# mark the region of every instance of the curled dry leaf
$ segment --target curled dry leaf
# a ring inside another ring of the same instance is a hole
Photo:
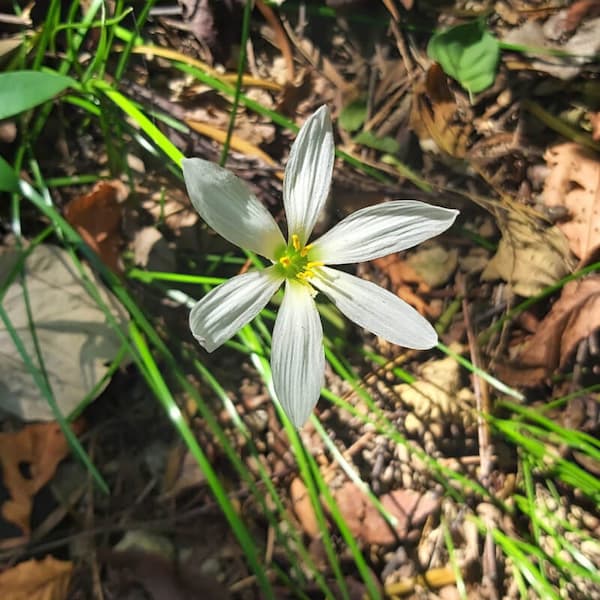
[[[535,334],[531,338],[512,366],[501,367],[501,375],[515,385],[536,386],[558,368],[564,366],[580,341],[589,336],[600,327],[600,276],[597,275],[567,283],[564,287],[560,298],[553,306],[550,312],[540,324]]]
[[[0,588],[2,592],[2,598],[6,600],[62,600],[66,599],[73,568],[72,562],[56,560],[52,556],[48,556],[42,560],[31,560],[21,563],[10,569],[0,573]]]
[[[88,194],[73,199],[64,207],[64,216],[69,223],[75,227],[84,240],[100,257],[105,264],[114,272],[119,273],[121,269],[119,262],[120,250],[123,244],[120,231],[121,219],[121,204],[127,197],[130,191],[120,180],[98,182]]]
[[[398,540],[410,539],[418,526],[423,523],[428,516],[439,509],[440,501],[433,493],[427,492],[423,494],[413,490],[399,489],[383,495],[380,500],[385,509],[398,520],[395,529],[390,526],[361,490],[353,482],[347,482],[334,491],[334,497],[354,537],[368,544],[389,545]]]
[[[53,477],[59,463],[68,455],[69,449],[67,442],[57,423],[39,423],[26,426],[18,432],[0,433],[0,464],[2,468],[2,482],[10,497],[0,506],[3,518],[20,528],[26,537],[31,532],[29,523],[34,495]],[[76,434],[82,430],[82,424],[78,422],[72,426]]]
[[[568,241],[556,225],[547,229],[539,225],[535,220],[516,210],[512,209],[498,223],[503,235],[496,253],[482,273],[482,280],[503,279],[511,284],[515,293],[527,297],[534,296],[546,287],[554,283],[571,272],[575,265],[569,249]]]
[[[573,143],[564,143],[548,149],[544,156],[551,171],[545,182],[543,197],[545,204],[550,207],[563,206],[567,208],[572,218],[557,225],[567,238],[572,251],[584,264],[600,247],[600,162],[595,154]]]
[[[411,127],[418,136],[421,147],[427,151],[441,152],[455,158],[463,158],[466,154],[472,126],[468,123],[458,122],[458,107],[453,95],[448,86],[447,78],[439,65],[433,64],[428,71],[425,83],[415,86],[413,103],[410,121]]]

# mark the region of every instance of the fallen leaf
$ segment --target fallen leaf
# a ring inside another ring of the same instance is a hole
[[[440,501],[433,493],[427,492],[423,494],[413,490],[398,489],[380,497],[380,501],[390,515],[397,519],[396,527],[392,528],[361,490],[353,482],[346,482],[340,487],[334,490],[333,494],[339,509],[342,513],[347,524],[354,537],[367,544],[389,545],[399,540],[405,540],[411,537],[411,533],[431,514],[439,509]]]
[[[535,56],[531,61],[532,68],[549,74],[560,79],[567,80],[571,79],[578,75],[582,69],[583,65],[595,61],[594,57],[600,50],[600,18],[586,20],[574,35],[564,44],[555,43],[549,38],[553,37],[552,28],[552,23],[543,26],[538,22],[530,19],[526,21],[519,27],[511,30],[504,38],[504,42],[530,47],[532,51],[528,52],[528,56]],[[535,47],[547,50],[558,50],[571,56],[553,56],[548,53],[536,57]]]
[[[156,227],[149,226],[144,227],[137,231],[131,244],[133,250],[134,260],[135,264],[152,271],[157,271],[172,272],[176,271],[176,262],[175,253],[161,233]]]
[[[454,272],[458,263],[458,250],[454,248],[447,250],[441,245],[435,242],[428,245],[423,245],[409,255],[406,261],[429,287],[434,288],[442,285],[446,283]]]
[[[54,476],[57,466],[69,453],[68,443],[57,423],[39,423],[28,425],[18,432],[0,433],[0,464],[2,468],[2,483],[11,496],[2,504],[1,512],[4,519],[14,524],[22,530],[24,535],[28,536],[30,532],[30,517],[34,495]],[[78,433],[83,429],[80,421],[73,424],[74,433]]]
[[[420,368],[419,379],[411,384],[405,383],[394,386],[394,390],[400,397],[402,401],[410,407],[410,411],[420,420],[429,423],[446,423],[453,420],[460,420],[461,423],[472,422],[472,415],[470,409],[474,404],[472,393],[469,388],[461,388],[460,367],[453,357],[446,358],[427,362]]]
[[[571,250],[584,264],[600,247],[600,162],[595,154],[573,143],[564,143],[548,149],[544,157],[551,171],[546,179],[543,194],[544,203],[549,207],[563,206],[567,208],[571,217],[568,221],[559,223],[558,226],[568,239]]]
[[[10,569],[0,573],[0,585],[3,600],[62,600],[66,599],[74,563],[67,561],[61,561],[49,556],[40,561],[34,560],[23,562]]]
[[[411,287],[406,284],[413,283],[418,284],[418,291],[426,293],[430,291],[429,287],[411,265],[399,255],[395,254],[379,258],[372,261],[374,265],[390,278],[390,286],[393,292],[408,303],[413,306],[422,314],[431,314],[430,308],[425,301],[412,291]]]
[[[435,64],[428,70],[425,82],[415,86],[414,97],[410,120],[411,127],[418,136],[421,147],[425,150],[441,152],[455,158],[462,158],[466,155],[469,136],[472,129],[471,124],[460,122],[457,118],[458,106],[448,85],[446,77],[439,65]]]
[[[571,272],[575,266],[575,262],[571,256],[566,238],[557,226],[545,228],[537,224],[535,220],[512,208],[498,223],[503,235],[499,243],[497,252],[484,270],[481,276],[483,280],[503,279],[511,284],[515,293],[527,297],[534,296],[546,287],[554,283]]]
[[[107,322],[107,317],[87,292],[82,278],[67,252],[55,246],[39,244],[27,257],[23,270],[29,296],[33,324],[50,386],[59,408],[65,416],[70,414],[96,385],[101,382],[109,365],[121,348],[121,339]],[[0,346],[2,353],[0,364],[0,407],[26,420],[54,420],[54,415],[42,391],[34,382],[33,378],[4,325],[0,323]],[[8,287],[2,303],[29,356],[35,358],[36,352],[19,278]],[[126,311],[85,264],[84,275],[95,284],[95,289],[118,323],[125,329],[127,321]],[[6,279],[21,254],[13,249],[0,254],[0,285],[5,285]],[[99,394],[108,382],[95,391]]]
[[[119,180],[98,182],[88,194],[73,199],[64,207],[64,215],[66,220],[75,227],[84,240],[99,256],[102,260],[112,271],[118,273],[122,271],[119,262],[120,250],[123,245],[123,241],[120,233],[121,215],[120,203],[126,199],[129,192],[127,187]]]
[[[524,349],[511,364],[498,367],[500,374],[514,385],[536,386],[560,367],[564,367],[579,342],[589,336],[600,327],[600,276],[596,275],[583,279],[569,282],[564,286],[561,296],[541,323],[536,332],[528,341]]]

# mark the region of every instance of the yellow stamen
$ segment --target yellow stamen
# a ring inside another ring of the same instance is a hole
[[[279,261],[283,267],[287,268],[290,266],[291,262],[290,258],[288,256],[284,256],[279,259]]]
[[[305,257],[313,246],[313,244],[308,244],[300,251],[300,255],[303,257]]]
[[[296,251],[300,251],[301,247],[299,237],[297,234],[292,234],[292,243],[293,247]]]
[[[321,261],[309,261],[306,265],[305,270],[310,270],[316,267],[320,267],[324,266],[324,263]]]

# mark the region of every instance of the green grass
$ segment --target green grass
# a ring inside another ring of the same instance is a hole
[[[10,160],[11,178],[19,177],[19,191],[11,193],[9,224],[21,248],[21,259],[0,290],[0,300],[12,282],[19,282],[27,301],[27,285],[22,269],[32,248],[50,239],[66,248],[90,295],[121,340],[121,350],[111,363],[106,379],[112,376],[124,356],[128,356],[203,473],[220,510],[237,539],[262,598],[275,598],[274,585],[284,586],[305,599],[308,585],[316,586],[324,598],[350,598],[347,574],[360,578],[370,598],[384,597],[375,580],[368,551],[355,540],[315,459],[274,399],[277,414],[289,441],[297,473],[305,485],[320,530],[327,570],[316,563],[290,509],[286,490],[279,486],[262,462],[253,435],[239,415],[228,393],[229,381],[223,381],[199,349],[156,328],[157,315],[147,313],[136,301],[130,290],[133,283],[186,307],[224,279],[224,273],[250,259],[256,268],[263,264],[253,255],[232,254],[199,256],[193,273],[152,272],[133,267],[122,280],[109,271],[54,206],[52,189],[59,186],[84,186],[98,179],[96,174],[50,177],[41,170],[38,144],[61,106],[79,115],[78,134],[90,132],[101,136],[113,176],[123,173],[135,181],[124,160],[126,146],[137,142],[140,152],[166,162],[174,175],[178,177],[182,153],[158,127],[163,121],[188,136],[187,125],[155,108],[141,105],[118,84],[127,75],[136,45],[145,44],[141,31],[153,2],[148,2],[136,17],[138,31],[127,30],[123,22],[131,10],[123,1],[116,2],[114,14],[107,16],[105,3],[94,0],[81,15],[79,2],[73,1],[61,18],[61,2],[50,0],[45,27],[24,39],[22,48],[7,66],[8,71],[25,69],[67,75],[76,82],[71,89],[20,114],[21,135],[16,153]],[[589,435],[558,425],[541,410],[527,407],[521,394],[441,343],[437,350],[460,363],[465,380],[470,374],[489,382],[495,399],[495,414],[483,415],[498,440],[515,450],[516,493],[509,499],[499,499],[473,476],[453,469],[403,436],[356,371],[357,361],[364,360],[385,368],[386,359],[369,350],[362,360],[359,349],[348,347],[348,327],[330,305],[319,307],[327,325],[326,356],[332,372],[368,407],[368,413],[357,409],[353,401],[324,388],[322,403],[345,412],[394,445],[404,447],[423,464],[435,486],[470,512],[482,499],[494,505],[509,520],[527,524],[516,529],[490,524],[474,516],[483,536],[488,532],[507,559],[523,598],[530,587],[544,598],[560,598],[561,586],[578,577],[599,584],[599,574],[571,540],[586,538],[582,531],[542,510],[537,500],[541,488],[548,497],[559,498],[558,488],[585,496],[592,504],[600,502],[600,481],[581,466],[563,448],[585,454],[591,460],[600,460],[600,443]],[[190,398],[240,486],[244,486],[270,528],[289,568],[264,560],[265,544],[236,507],[227,481],[211,463],[181,405]],[[70,416],[61,414],[44,369],[42,352],[30,356],[4,307],[0,303],[0,318],[31,376],[31,385],[39,388],[69,441],[75,457],[85,465],[102,493],[111,494],[109,484],[68,425],[95,397],[99,384]],[[242,52],[237,71],[237,85],[232,86],[193,65],[173,60],[172,68],[195,78],[232,101],[228,140],[234,130],[237,103],[285,129],[297,132],[295,122],[245,95],[241,86],[245,65]],[[255,369],[256,378],[272,393],[269,360],[273,310],[266,309],[256,321],[245,327],[223,352],[232,352]],[[389,523],[394,522],[355,465],[345,458],[339,439],[313,416],[311,421],[328,455]],[[86,276],[81,261],[89,263],[129,313],[129,326],[124,332],[101,299],[96,283]],[[565,278],[539,295],[518,305],[480,336],[481,341],[535,303],[559,291],[566,282],[599,270],[599,262]],[[443,535],[448,561],[455,572],[460,595],[465,598],[465,583],[457,559],[456,542],[444,523]],[[227,413],[236,432],[244,442],[245,457],[216,417],[218,406]],[[338,157],[380,181],[388,176],[338,150]],[[85,65],[79,61],[84,43],[97,34],[96,51]],[[390,369],[400,380],[413,383],[418,375],[395,364]],[[245,13],[241,48],[245,48],[251,16],[249,5]],[[543,538],[555,540],[552,554],[541,548]],[[189,378],[190,372],[211,396],[205,397]],[[55,53],[58,37],[66,44],[66,52]],[[32,213],[44,227],[41,234],[32,224]],[[29,328],[35,338],[37,324],[30,317]],[[565,404],[567,397],[553,399],[552,406]],[[222,148],[221,163],[227,159],[228,142]],[[258,467],[253,471],[246,466],[249,460]],[[352,564],[339,556],[342,548]]]

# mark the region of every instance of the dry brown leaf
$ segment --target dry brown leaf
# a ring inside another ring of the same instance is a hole
[[[595,154],[573,143],[566,143],[549,148],[544,155],[551,170],[546,180],[543,195],[545,204],[552,207],[563,206],[567,208],[571,216],[569,220],[558,225],[568,239],[571,250],[584,264],[600,247],[600,162]]]
[[[57,423],[39,423],[29,425],[17,432],[0,433],[0,464],[2,468],[3,483],[10,495],[1,507],[2,517],[19,527],[27,537],[31,531],[29,522],[34,495],[54,476],[57,466],[69,453],[68,443]],[[83,429],[82,422],[75,422],[72,429],[77,433]],[[21,470],[24,466],[29,469],[24,475]]]
[[[361,490],[353,482],[347,482],[333,492],[336,502],[354,537],[368,544],[388,545],[394,543],[397,539],[402,540],[411,537],[411,533],[432,513],[438,510],[441,501],[432,493],[428,492],[422,494],[414,490],[398,489],[384,495],[380,498],[381,503],[390,514],[397,519],[397,524],[394,530],[390,526]]]
[[[425,83],[416,87],[411,114],[411,126],[419,138],[421,146],[424,150],[437,150],[455,158],[462,158],[466,155],[468,142],[472,126],[467,123],[456,122],[457,104],[448,86],[447,79],[439,65],[433,64],[428,71]]]
[[[560,298],[553,306],[550,312],[541,323],[536,332],[529,340],[525,348],[511,366],[500,367],[501,374],[514,385],[536,386],[559,367],[564,366],[580,341],[591,335],[596,329],[600,328],[600,276],[596,275],[583,279],[570,282],[565,285]]]
[[[428,293],[430,288],[412,266],[397,254],[395,254],[375,259],[371,262],[389,278],[390,282],[390,286],[393,292],[405,301],[414,307],[422,314],[427,315],[431,315],[430,308],[425,301],[412,291],[411,287],[406,284],[413,283],[418,284],[418,291]]]
[[[567,240],[561,231],[555,226],[546,229],[539,226],[535,221],[524,214],[512,209],[498,223],[503,235],[495,255],[490,261],[481,276],[483,280],[503,279],[511,284],[515,293],[527,297],[538,294],[544,288],[554,283],[574,270],[575,263],[570,254]]]
[[[119,261],[120,252],[123,242],[120,232],[121,216],[121,204],[127,197],[129,192],[127,187],[119,180],[98,182],[88,194],[73,199],[64,207],[64,216],[69,223],[75,227],[84,240],[99,256],[106,265],[113,271],[117,273],[121,272]]]
[[[74,563],[67,561],[57,560],[50,556],[45,557],[42,561],[34,560],[23,562],[0,574],[0,585],[3,600],[62,600],[66,599]]]

